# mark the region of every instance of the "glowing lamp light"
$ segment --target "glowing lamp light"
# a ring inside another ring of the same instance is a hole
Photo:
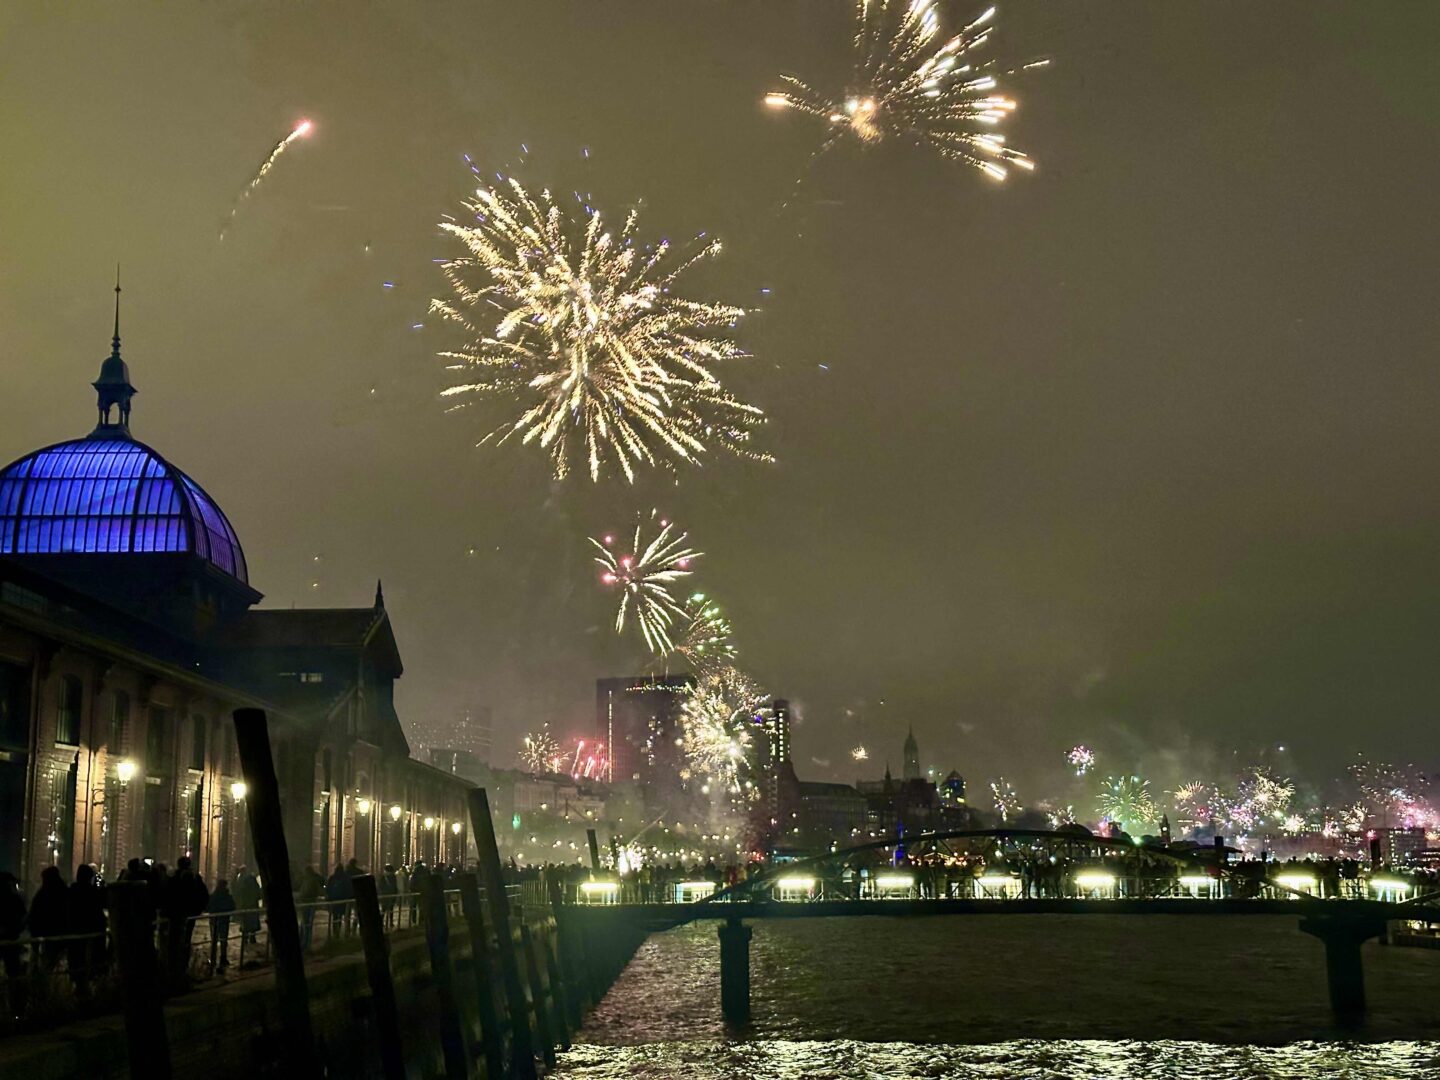
[[[370,799],[366,798],[360,798],[356,804],[356,812],[361,815],[368,815],[372,809],[372,804]]]
[[[398,822],[402,815],[402,809],[400,805],[396,804],[390,807],[389,811],[389,815],[392,821]]]
[[[814,877],[790,876],[780,878],[776,883],[776,894],[778,899],[783,900],[807,899],[814,889],[815,881]]]
[[[135,762],[129,759],[119,761],[116,767],[117,776],[121,784],[128,784],[135,774],[137,768]]]
[[[462,830],[462,825],[458,821],[451,824],[452,835],[459,836]]]
[[[1401,879],[1392,877],[1373,877],[1370,881],[1370,887],[1380,899],[1403,900],[1411,887],[1409,883]]]
[[[248,792],[248,787],[246,783],[242,781],[235,781],[230,786],[230,792],[232,799],[238,802],[245,799]]]
[[[1275,879],[1278,884],[1289,889],[1302,892],[1315,889],[1316,881],[1315,875],[1296,872],[1279,873]]]
[[[1077,887],[1086,892],[1113,889],[1116,882],[1115,875],[1107,872],[1099,871],[1084,871],[1076,874],[1075,879]]]
[[[885,893],[894,892],[908,892],[912,889],[914,881],[913,875],[896,873],[878,875],[874,880],[874,887],[876,891]]]
[[[580,883],[580,899],[583,904],[598,904],[605,905],[618,903],[619,886],[618,882],[602,881],[588,881]]]
[[[427,830],[433,829],[436,823],[435,818],[431,816],[426,816],[423,820],[423,827]]]

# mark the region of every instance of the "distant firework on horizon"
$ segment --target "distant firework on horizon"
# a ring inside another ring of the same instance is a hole
[[[869,756],[868,749],[862,745],[858,745],[851,750],[850,755],[853,760],[857,762],[862,762],[868,760]]]
[[[314,126],[312,120],[304,119],[292,130],[278,141],[251,179],[236,198],[220,230],[219,238],[223,241],[233,221],[242,205],[273,169],[280,158],[295,141],[310,134]]]
[[[548,450],[555,478],[564,479],[577,464],[595,481],[611,467],[633,482],[638,468],[696,462],[714,449],[758,460],[770,460],[745,446],[763,411],[727,393],[715,374],[716,366],[748,356],[730,337],[745,308],[684,297],[680,280],[693,265],[720,254],[721,244],[712,238],[691,254],[671,258],[672,243],[640,244],[636,235],[637,212],[632,209],[617,232],[608,229],[600,213],[588,204],[577,212],[562,209],[547,189],[534,196],[513,178],[504,184],[480,187],[465,204],[465,221],[447,217],[439,226],[462,243],[467,254],[442,263],[453,296],[431,301],[430,311],[461,327],[467,340],[460,348],[440,353],[463,380],[441,394],[496,400],[520,412],[480,438],[479,445],[518,440]]]
[[[521,760],[531,773],[559,773],[565,761],[564,754],[559,744],[548,731],[542,730],[529,733],[523,737],[519,753]]]
[[[831,98],[791,75],[781,75],[785,89],[768,92],[763,101],[770,108],[791,109],[825,121],[830,130],[817,155],[852,136],[864,146],[901,136],[932,149],[947,159],[962,162],[997,180],[1005,180],[1010,166],[1033,170],[1034,164],[1026,155],[1009,147],[996,128],[1016,107],[1016,101],[998,92],[998,72],[994,62],[968,59],[989,39],[996,10],[993,6],[937,47],[934,43],[940,32],[940,0],[858,0],[855,6],[854,71],[843,98]],[[1046,65],[1047,60],[1024,64],[1021,69]]]

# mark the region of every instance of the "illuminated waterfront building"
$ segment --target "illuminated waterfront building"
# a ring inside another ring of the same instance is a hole
[[[695,688],[695,679],[689,675],[600,678],[596,683],[596,735],[609,750],[606,780],[616,782],[636,782],[646,785],[657,779],[670,780],[678,777],[681,764],[676,740],[679,736],[679,722],[684,700]]]
[[[150,856],[167,863],[186,853],[210,880],[250,863],[244,786],[230,714],[244,705],[267,710],[292,861],[326,866],[354,857],[365,864],[464,849],[466,783],[411,759],[393,702],[393,685],[404,669],[380,589],[370,606],[345,609],[260,610],[237,533],[218,504],[190,477],[130,434],[131,400],[136,392],[120,352],[118,312],[114,342],[96,383],[99,422],[91,434],[26,454],[0,472],[0,869],[15,871],[29,890],[45,865],[57,864],[66,878],[84,861],[112,879],[129,856]],[[425,840],[417,824],[429,817],[445,827],[445,841]]]

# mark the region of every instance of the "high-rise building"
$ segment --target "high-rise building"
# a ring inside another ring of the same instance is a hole
[[[676,741],[679,735],[679,719],[685,699],[695,688],[695,679],[689,675],[641,676],[599,679],[596,683],[596,736],[604,742],[609,756],[605,779],[616,782],[635,781],[646,782],[656,775],[679,775],[680,753]]]
[[[489,764],[493,746],[493,727],[492,712],[489,706],[473,705],[464,710],[449,745],[468,752],[480,762]]]
[[[790,715],[788,699],[775,699],[765,719],[765,726],[767,735],[770,764],[773,769],[790,759]]]
[[[917,780],[921,778],[919,759],[918,746],[911,728],[908,732],[903,749],[904,762],[902,776],[903,780]]]

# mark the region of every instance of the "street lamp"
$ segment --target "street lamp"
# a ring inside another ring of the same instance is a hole
[[[458,837],[462,830],[462,826],[459,821],[452,823],[451,828],[452,834]]]
[[[129,759],[119,761],[116,767],[117,777],[122,785],[128,784],[135,774],[137,768],[135,762]]]
[[[389,815],[393,822],[399,822],[403,812],[401,806],[398,804],[393,804],[389,810]]]
[[[247,784],[243,781],[235,781],[230,786],[230,793],[234,801],[243,801],[247,795],[248,789]]]
[[[372,804],[370,799],[363,797],[357,800],[356,807],[356,812],[361,815],[367,815],[371,812]]]
[[[430,830],[435,827],[436,821],[433,816],[426,816],[423,820],[423,826],[426,830]]]

